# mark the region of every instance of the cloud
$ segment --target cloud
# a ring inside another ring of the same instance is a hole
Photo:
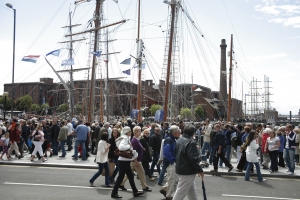
[[[264,5],[259,4],[255,6],[255,10],[259,12],[264,14],[264,18],[268,18],[268,22],[273,23],[281,24],[284,26],[291,26],[295,28],[300,28],[300,15],[299,17],[300,10],[300,6],[298,2],[293,2],[296,4],[292,5],[288,4],[278,5],[280,1],[267,0],[263,0]],[[286,1],[284,2],[288,2],[290,1]]]

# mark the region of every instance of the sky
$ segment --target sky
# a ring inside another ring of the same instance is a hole
[[[234,63],[233,68],[233,98],[244,99],[244,94],[250,94],[250,83],[253,79],[258,81],[258,88],[264,88],[264,75],[270,78],[271,107],[277,109],[279,114],[298,113],[299,109],[300,95],[296,95],[298,86],[300,58],[299,54],[300,40],[300,0],[216,0],[212,1],[196,0],[186,0],[181,2],[185,12],[178,21],[178,57],[176,62],[180,64],[174,69],[178,74],[177,83],[190,83],[199,84],[217,90],[219,86],[220,66],[220,49],[221,39],[226,39],[227,51],[229,51],[231,34],[233,34]],[[0,6],[0,61],[1,76],[0,83],[0,93],[3,93],[3,85],[12,81],[13,29],[13,10],[5,6],[5,3],[11,3],[16,10],[16,39],[15,62],[15,83],[28,82],[38,82],[40,77],[51,77],[56,82],[60,82],[56,76],[44,60],[43,55],[55,49],[62,49],[59,57],[49,56],[47,57],[56,70],[67,69],[60,66],[61,61],[68,58],[68,46],[57,43],[68,39],[64,37],[68,32],[62,27],[69,24],[69,12],[72,11],[72,24],[82,24],[72,29],[73,33],[89,29],[88,21],[92,19],[95,7],[95,0],[79,4],[75,9],[74,0],[61,0],[57,1],[35,0],[26,1],[10,0],[1,1]],[[126,18],[127,22],[121,25],[113,26],[108,29],[109,40],[117,40],[109,43],[109,52],[120,52],[109,57],[109,77],[121,77],[125,80],[137,82],[137,70],[134,61],[130,65],[119,65],[123,60],[136,55],[137,21],[137,0],[119,0],[117,4],[112,0],[105,0],[103,6],[103,24],[110,24]],[[143,79],[152,79],[156,82],[165,75],[161,70],[164,66],[164,56],[168,23],[169,6],[161,0],[141,0],[141,37],[145,44],[145,57],[146,67],[143,73]],[[82,42],[74,43],[75,68],[88,67],[88,58],[90,54],[89,34],[73,37],[73,39],[88,38]],[[98,62],[97,77],[106,77],[105,59],[103,55]],[[29,63],[20,61],[25,55],[41,55],[37,63]],[[75,80],[87,80],[87,72],[77,72],[73,75]],[[106,48],[105,43],[101,42],[99,48],[104,52]],[[121,72],[131,68],[131,75],[129,76]],[[63,80],[69,80],[68,74],[62,74]],[[259,94],[265,94],[264,89],[258,89]],[[102,41],[106,40],[106,35],[103,31]],[[249,96],[245,99],[249,107]],[[227,69],[229,65],[229,58],[227,58]],[[257,99],[262,102],[262,95]],[[263,104],[259,103],[259,107],[263,108]],[[247,114],[251,108],[247,107]]]

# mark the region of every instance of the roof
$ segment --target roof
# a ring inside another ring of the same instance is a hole
[[[204,98],[209,104],[210,106],[217,110],[218,109],[219,109],[218,105],[213,103],[217,101],[212,100],[214,99]]]

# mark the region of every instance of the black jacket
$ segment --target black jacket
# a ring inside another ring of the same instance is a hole
[[[52,125],[50,132],[51,130],[51,139],[57,140],[58,138],[59,133],[60,129],[60,126],[56,124],[57,125]]]
[[[109,144],[111,144],[110,149],[109,147],[108,159],[113,159],[113,158],[117,159],[119,157],[117,156],[116,156],[114,152],[115,152],[116,148],[116,144],[115,139],[114,137],[111,137],[108,141]]]
[[[150,154],[149,141],[149,137],[147,137],[143,136],[142,138],[141,136],[140,143],[141,143],[143,147],[146,151],[143,152],[143,155],[142,162],[150,162],[150,156],[151,158]]]
[[[177,140],[176,147],[176,173],[180,175],[190,175],[197,174],[203,172],[203,171],[200,165],[199,166],[200,160],[200,154],[197,148],[197,144],[196,143],[192,138],[185,134],[183,134],[183,136]]]
[[[161,144],[162,140],[161,135],[154,134],[154,135],[150,137],[150,146],[151,146],[154,153],[160,153]]]

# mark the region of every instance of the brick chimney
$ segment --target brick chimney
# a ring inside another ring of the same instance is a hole
[[[219,95],[220,104],[218,105],[222,105],[225,109],[228,95],[227,97],[227,81],[226,58],[226,47],[227,49],[226,40],[224,39],[221,40],[221,46],[220,44],[221,49],[221,53],[220,68],[220,91]]]

